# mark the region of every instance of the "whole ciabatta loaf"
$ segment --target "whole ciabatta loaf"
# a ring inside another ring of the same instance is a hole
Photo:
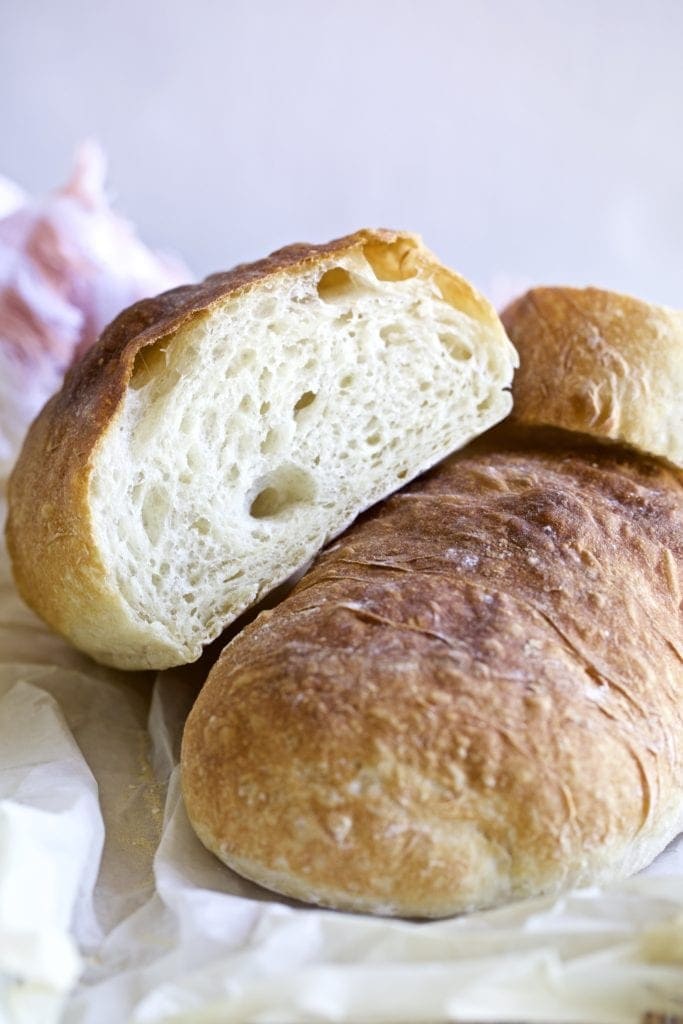
[[[620,447],[601,445],[565,431],[532,430],[515,434],[502,428],[460,453],[368,515],[322,555],[288,598],[255,621],[223,651],[188,720],[181,755],[187,812],[201,840],[233,869],[283,894],[326,905],[388,914],[439,916],[624,876],[646,865],[683,827],[683,475],[679,469]],[[562,389],[563,363],[549,357],[557,337],[547,329],[544,373]],[[509,328],[524,352],[524,339],[508,316]],[[575,424],[590,433],[588,420]]]
[[[358,513],[502,418],[508,411],[515,354],[492,307],[461,278],[438,263],[414,236],[387,231],[363,231],[323,246],[292,245],[264,260],[134,305],[110,325],[96,347],[69,374],[62,389],[34,423],[12,477],[7,538],[17,585],[24,598],[48,623],[97,660],[124,668],[161,668],[193,660],[237,615],[307,562],[330,537],[340,532]]]

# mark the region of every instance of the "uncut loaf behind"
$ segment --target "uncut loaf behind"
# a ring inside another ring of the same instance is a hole
[[[626,443],[683,467],[683,311],[657,306],[632,297],[594,288],[538,287],[526,293],[504,311],[503,320],[513,343],[517,344],[522,364],[515,378],[513,416],[518,423],[528,426],[553,426],[586,433],[604,440]]]
[[[288,598],[247,627],[223,652],[188,719],[182,749],[183,790],[190,820],[204,844],[234,870],[285,895],[329,906],[377,913],[435,917],[625,876],[646,865],[683,827],[683,476],[681,470],[623,448],[594,443],[589,419],[576,423],[581,433],[499,428],[372,511],[322,554]],[[562,387],[563,362],[549,357],[559,339],[546,327],[544,367],[549,394]],[[524,335],[508,316],[508,327],[524,352]]]
[[[309,560],[328,538],[340,532],[358,513],[502,418],[508,411],[515,354],[492,307],[461,278],[438,263],[413,235],[367,230],[322,246],[293,245],[262,261],[137,304],[117,318],[34,423],[10,482],[8,540],[16,581],[24,598],[47,622],[96,659],[121,668],[161,668],[190,661],[240,613]]]

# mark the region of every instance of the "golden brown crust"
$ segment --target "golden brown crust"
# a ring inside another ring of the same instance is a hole
[[[646,864],[683,826],[683,616],[683,476],[659,463],[616,449],[574,444],[570,436],[517,441],[500,432],[447,462],[367,516],[320,557],[289,598],[245,629],[216,664],[187,722],[181,759],[187,811],[203,842],[229,865],[286,895],[334,906],[408,915],[437,916],[627,874]]]
[[[53,627],[106,663],[138,668],[170,664],[168,642],[159,629],[155,637],[144,623],[137,622],[108,578],[93,535],[88,488],[98,443],[115,419],[135,369],[144,365],[144,352],[194,318],[203,316],[217,303],[278,275],[294,273],[331,255],[363,249],[400,264],[404,258],[424,260],[448,287],[449,274],[412,235],[392,231],[367,229],[323,245],[296,244],[282,249],[265,259],[210,276],[201,284],[180,287],[133,305],[113,321],[94,348],[67,374],[62,390],[52,398],[31,427],[9,485],[9,510],[7,540],[17,586],[24,599]],[[460,306],[471,304],[482,318],[489,307],[458,277]],[[125,651],[112,651],[118,636],[120,646],[130,649],[130,665],[125,662]]]
[[[655,306],[631,297],[593,288],[535,288],[510,305],[502,314],[503,324],[520,355],[521,365],[513,383],[514,419],[529,426],[554,426],[628,444],[683,467],[683,312]]]

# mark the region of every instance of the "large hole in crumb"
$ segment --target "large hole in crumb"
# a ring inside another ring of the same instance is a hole
[[[143,528],[151,544],[155,545],[158,541],[163,530],[170,506],[168,493],[161,487],[153,486],[146,492],[141,511]]]
[[[323,274],[320,279],[317,286],[318,294],[323,301],[330,302],[334,302],[347,297],[356,290],[356,286],[350,273],[343,268],[337,266],[330,269]]]
[[[300,468],[292,465],[284,465],[262,478],[258,483],[250,504],[249,512],[252,518],[263,519],[278,517],[290,510],[294,505],[310,502],[315,496],[315,482],[309,474]]]
[[[294,406],[293,412],[295,417],[303,410],[313,404],[317,396],[315,392],[311,391],[305,391],[300,397]]]
[[[362,250],[378,281],[402,281],[416,276],[418,269],[415,246],[408,239],[399,239],[390,243],[374,241],[366,243]]]
[[[465,362],[472,358],[473,354],[472,348],[453,333],[448,331],[439,333],[439,341],[451,357],[458,362]]]
[[[138,390],[146,386],[167,367],[167,357],[166,350],[169,339],[165,338],[157,342],[139,349],[135,356],[129,384],[131,388]]]

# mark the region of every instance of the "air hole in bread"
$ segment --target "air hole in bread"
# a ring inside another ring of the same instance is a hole
[[[146,346],[138,350],[134,360],[129,386],[135,390],[139,390],[147,385],[160,373],[166,368],[167,362],[166,352],[167,338],[154,344]]]
[[[392,323],[381,328],[379,333],[382,340],[388,345],[398,345],[410,343],[410,337],[402,326],[398,324]]]
[[[188,468],[193,472],[198,472],[202,469],[204,462],[203,456],[201,451],[197,446],[193,446],[186,452],[186,460]]]
[[[363,248],[364,255],[378,280],[383,281],[402,281],[416,276],[418,268],[415,248],[412,243],[404,239],[400,239],[392,243],[378,242],[367,242]]]
[[[281,516],[297,504],[309,502],[315,497],[315,484],[313,479],[308,473],[296,466],[285,465],[270,473],[259,482],[257,492],[252,499],[249,510],[250,516],[255,519],[268,519]]]
[[[366,443],[370,446],[375,446],[381,443],[381,434],[377,431],[376,431],[366,437]]]
[[[260,446],[260,449],[263,454],[270,454],[275,452],[282,447],[285,440],[283,433],[276,428],[270,428]]]
[[[444,300],[456,309],[461,311],[470,316],[475,315],[475,311],[478,307],[479,300],[475,293],[468,287],[464,287],[462,281],[455,275],[444,269],[437,269],[433,276],[433,281]]]
[[[340,388],[346,389],[352,386],[354,382],[355,378],[353,374],[350,373],[343,376],[340,381]]]
[[[155,545],[158,541],[163,529],[169,509],[169,501],[167,492],[162,488],[157,486],[149,489],[144,499],[141,510],[143,527],[151,544]]]
[[[452,332],[443,332],[438,335],[441,344],[452,358],[458,362],[465,362],[472,358],[473,354],[472,349]]]
[[[350,273],[342,267],[333,267],[322,275],[318,283],[317,290],[320,297],[323,301],[330,302],[335,302],[348,296],[356,290],[356,286]]]
[[[209,521],[204,517],[200,517],[191,524],[193,529],[197,532],[203,535],[207,535],[211,529],[211,525]]]
[[[315,400],[317,396],[315,392],[311,391],[305,391],[294,405],[294,416],[296,417],[298,413],[312,404]]]
[[[244,350],[235,361],[236,368],[241,368],[251,366],[255,361],[256,355],[255,350],[249,348]]]
[[[269,518],[279,513],[284,506],[284,504],[281,493],[274,487],[266,487],[257,494],[250,507],[250,515],[254,518]]]

